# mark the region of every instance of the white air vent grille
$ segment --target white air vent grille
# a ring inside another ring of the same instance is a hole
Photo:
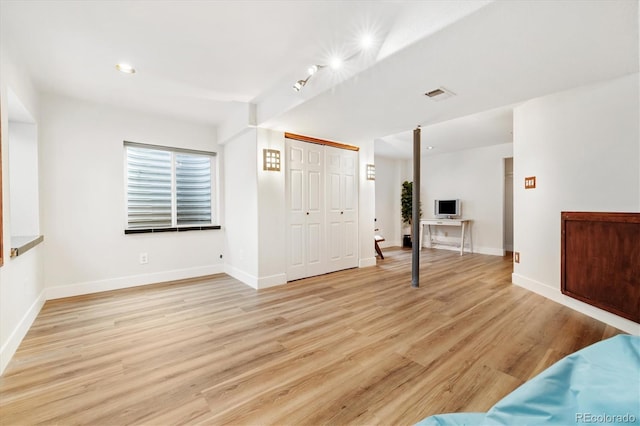
[[[449,98],[456,95],[454,93],[442,87],[440,87],[433,90],[427,91],[425,94],[428,98],[434,101],[441,101]]]

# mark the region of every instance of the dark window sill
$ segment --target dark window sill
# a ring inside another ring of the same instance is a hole
[[[190,226],[180,227],[158,228],[149,228],[129,229],[125,229],[123,233],[127,234],[155,233],[168,232],[178,232],[193,231],[210,230],[214,230],[221,229],[221,225],[210,225],[208,226]]]

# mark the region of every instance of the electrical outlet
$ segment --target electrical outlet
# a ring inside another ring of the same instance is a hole
[[[520,263],[520,253],[518,252],[514,252],[513,259],[514,257],[514,262],[516,263]]]
[[[148,253],[146,252],[141,252],[139,255],[139,263],[142,264],[147,264],[148,262]]]

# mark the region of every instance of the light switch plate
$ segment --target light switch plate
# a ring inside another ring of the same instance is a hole
[[[534,176],[530,176],[532,177],[525,177],[525,189],[532,189],[536,188],[536,177]]]

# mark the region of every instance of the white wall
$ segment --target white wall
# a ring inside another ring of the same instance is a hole
[[[280,150],[284,162],[285,144],[284,132],[260,128],[249,128],[225,143],[225,173],[226,191],[225,206],[226,212],[225,235],[226,240],[225,271],[230,275],[255,288],[263,288],[286,283],[286,245],[285,170],[283,162],[281,172],[262,171],[262,150],[267,148]],[[374,237],[375,182],[366,180],[365,172],[367,163],[373,163],[373,143],[360,145],[359,162],[359,267],[375,266]]]
[[[434,199],[460,199],[462,203],[462,217],[472,220],[473,252],[502,256],[503,250],[504,158],[513,156],[513,145],[509,143],[474,149],[434,155],[421,156],[421,195],[423,218],[434,218]],[[459,244],[460,229],[453,227],[437,227],[434,238],[444,242]],[[449,233],[445,238],[444,232]]]
[[[560,251],[561,211],[581,211],[640,212],[640,165],[639,94],[638,73],[625,77],[532,100],[514,109],[514,250],[520,252],[520,263],[514,265],[513,282],[537,292],[629,332],[640,334],[639,325],[560,294]],[[536,176],[537,189],[524,190],[524,176]]]
[[[359,239],[360,243],[359,252],[359,267],[375,266],[376,262],[374,237],[375,235],[375,195],[376,181],[366,180],[366,164],[374,164],[374,143],[372,139],[371,141],[362,143],[351,143],[345,140],[345,143],[359,146],[360,150],[358,151],[359,165],[358,173],[359,173],[358,193],[359,207],[358,215],[359,225]]]
[[[286,283],[286,255],[287,251],[285,234],[286,230],[285,175],[284,159],[285,155],[285,142],[284,133],[265,129],[257,129],[257,160],[256,164],[258,180],[258,230],[259,276],[258,287],[262,288],[274,285]],[[279,150],[281,154],[281,172],[263,170],[263,149],[272,149]]]
[[[36,124],[12,121],[9,116],[9,144],[10,202],[11,228],[10,232],[12,236],[34,236],[39,235],[39,201],[38,178],[39,174],[38,167],[38,145],[37,128]]]
[[[14,93],[35,121],[39,123],[39,99],[36,89],[17,63],[15,63],[3,45],[0,49],[0,95],[2,131],[2,173],[3,239],[3,250],[4,266],[0,268],[0,375],[4,370],[44,303],[43,245],[40,245],[16,258],[9,258],[11,230],[11,203],[9,161],[9,137],[8,96],[9,90]]]
[[[225,185],[225,272],[234,277],[255,288],[258,286],[258,180],[256,167],[257,161],[257,128],[249,128],[224,145],[225,151],[224,177]]]
[[[222,272],[223,231],[216,230],[125,235],[125,171],[123,141],[129,141],[217,152],[222,153],[216,142],[214,128],[58,96],[43,96],[40,136],[43,141],[41,148],[42,203],[44,208],[42,227],[45,238],[45,263],[47,298],[53,298]],[[139,264],[139,255],[142,251],[148,253],[148,264]]]
[[[402,170],[405,160],[396,159],[375,155],[376,174],[375,187],[375,207],[376,227],[380,229],[378,233],[385,238],[385,242],[380,244],[381,247],[402,246],[402,239],[401,206],[400,198],[401,194]]]

